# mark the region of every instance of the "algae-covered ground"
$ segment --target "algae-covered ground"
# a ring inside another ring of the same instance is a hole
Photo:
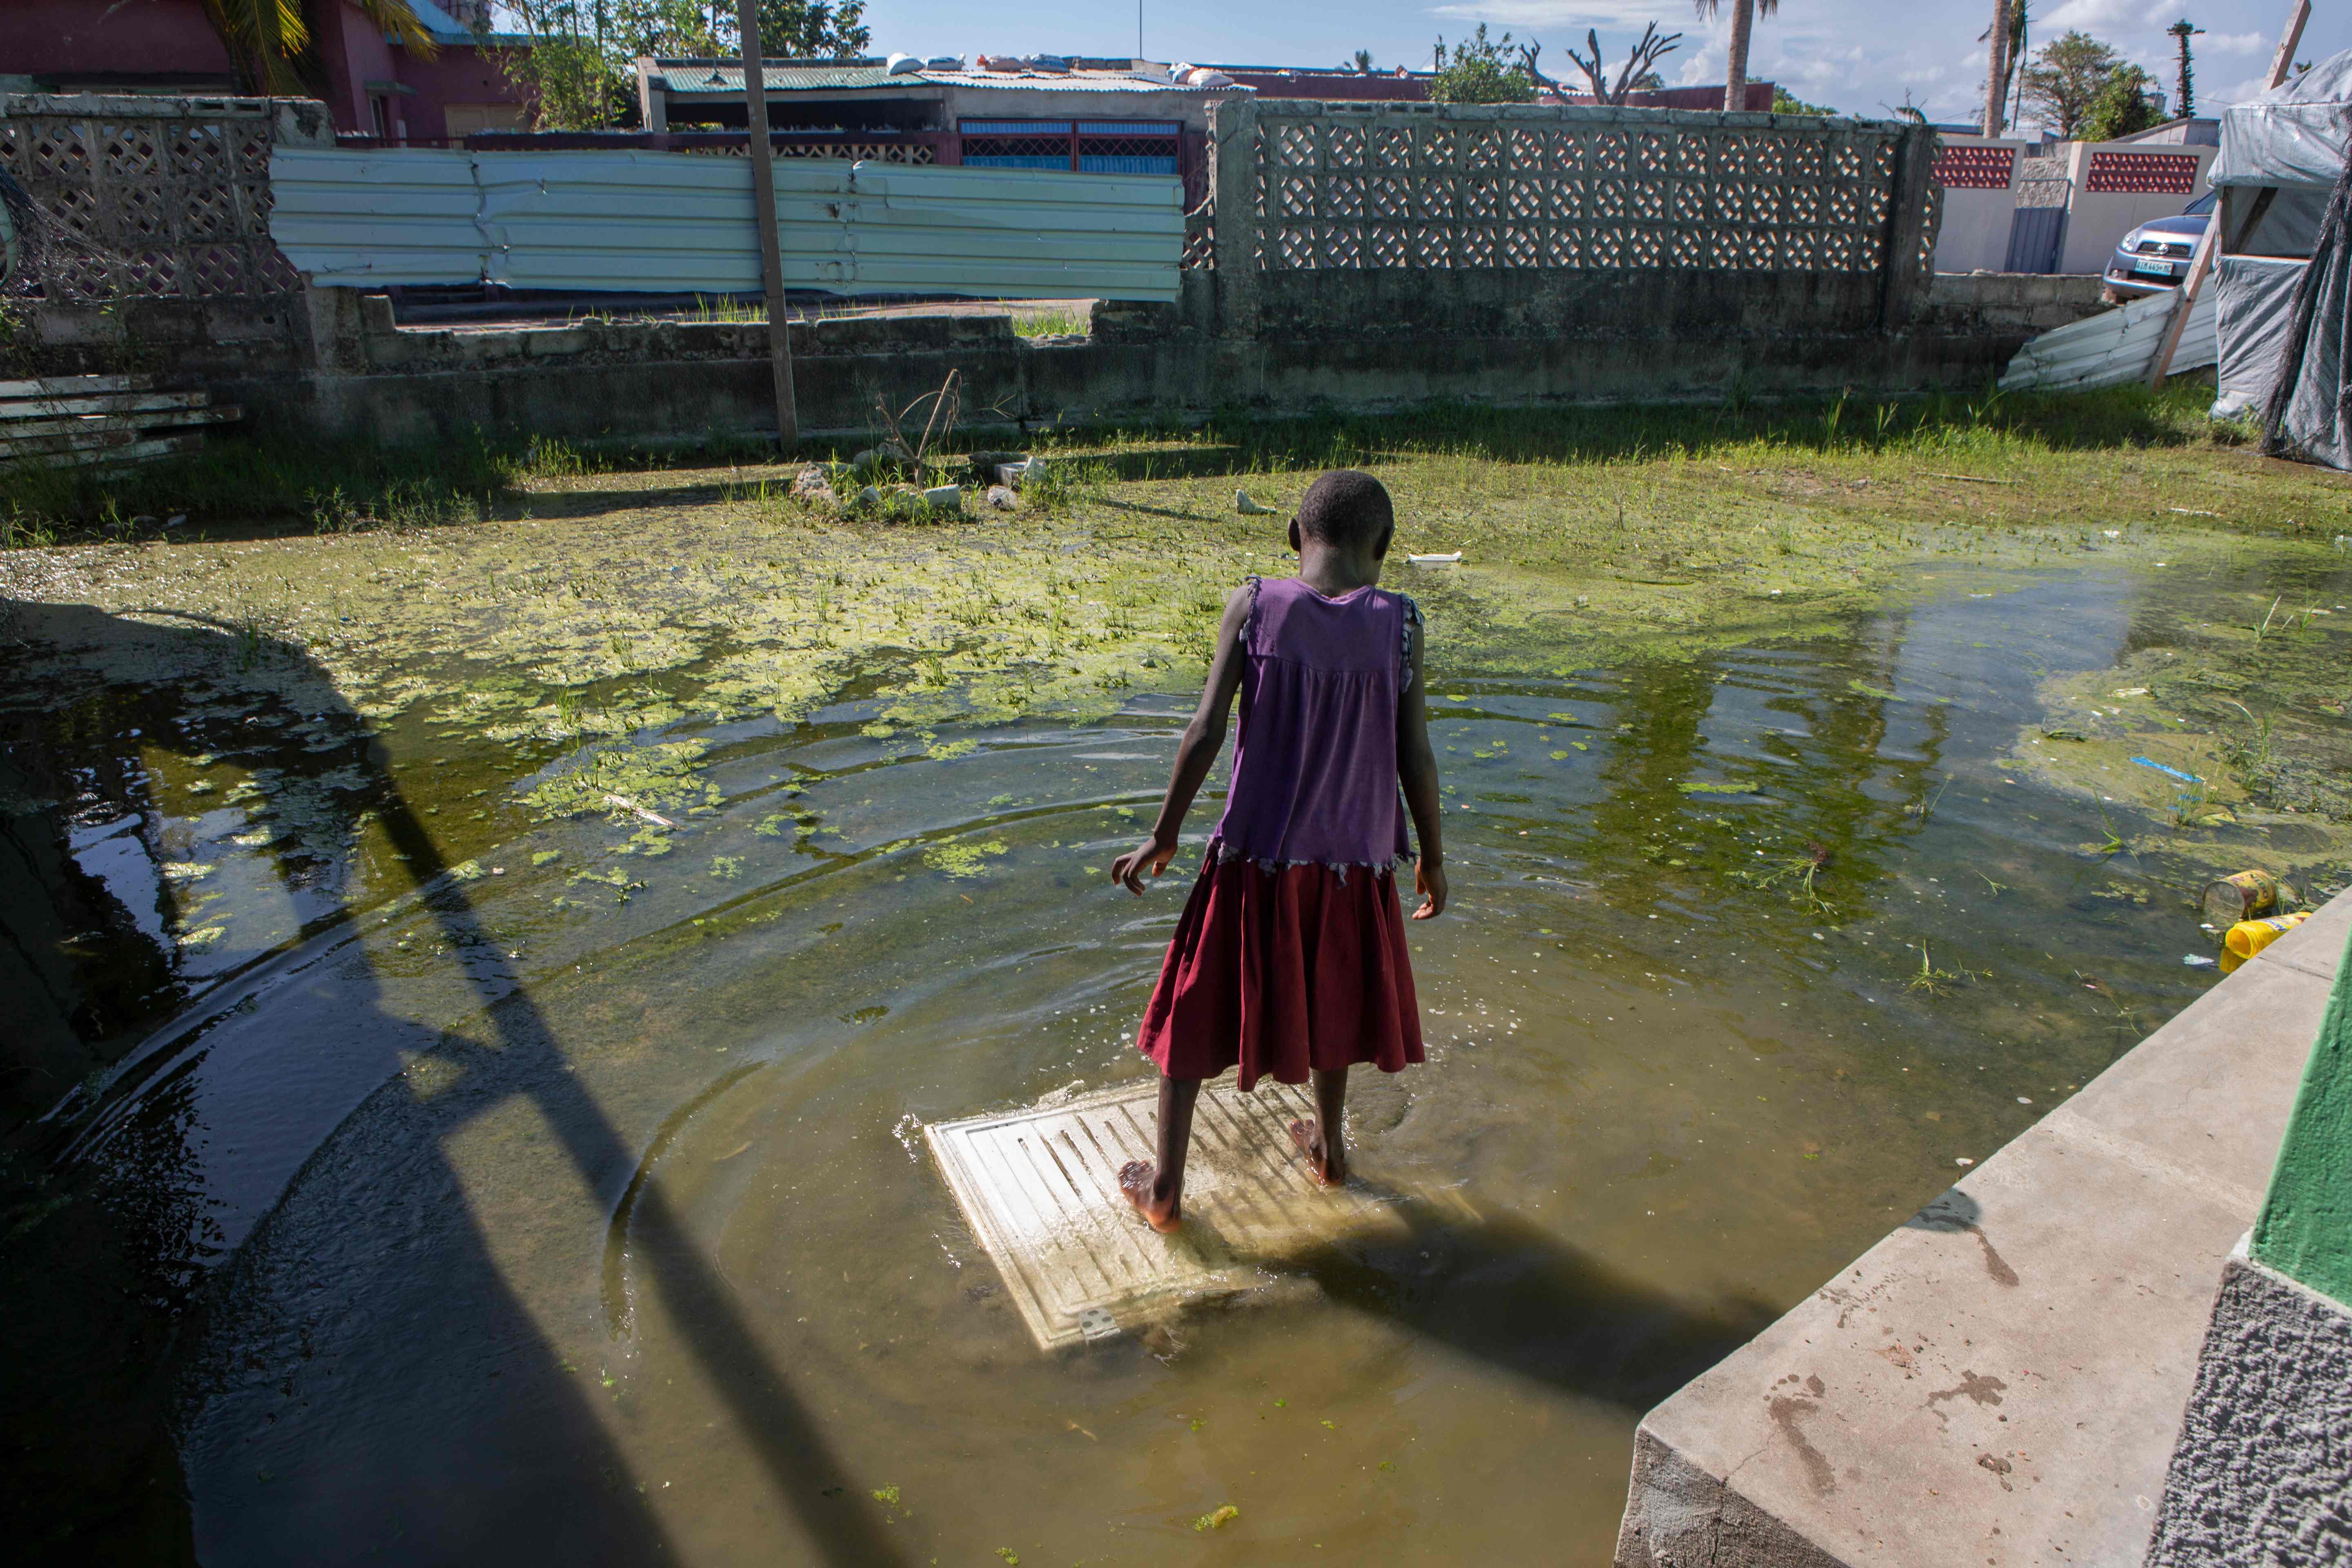
[[[2202,416],[2200,387],[2023,402],[1951,400],[1737,410],[1477,412],[1138,433],[1057,433],[1037,442],[1055,477],[1020,509],[928,522],[881,520],[788,495],[795,464],[587,456],[537,446],[505,458],[481,444],[450,455],[440,490],[413,456],[323,452],[314,473],[273,447],[141,476],[126,496],[22,488],[0,499],[19,540],[93,525],[116,539],[20,549],[0,557],[0,593],[230,633],[189,642],[193,668],[83,669],[107,678],[203,679],[303,710],[323,706],[321,683],[371,726],[421,727],[541,816],[690,807],[699,743],[688,735],[625,750],[598,744],[684,721],[802,720],[846,699],[880,702],[868,731],[907,752],[937,751],[942,725],[1111,712],[1135,690],[1195,684],[1222,599],[1246,574],[1285,572],[1284,512],[1322,467],[1365,466],[1389,484],[1401,512],[1396,553],[1462,552],[1461,565],[1391,567],[1427,612],[1433,668],[1552,673],[1811,632],[1914,594],[1990,593],[2003,572],[2087,568],[2171,573],[2180,582],[2257,557],[2277,570],[2278,590],[2221,605],[2182,595],[2164,625],[2136,633],[2126,668],[2053,684],[2053,725],[2083,741],[2021,737],[2019,761],[2190,827],[2252,802],[2337,822],[2347,813],[2346,613],[2311,586],[2347,562],[2352,499],[2340,476],[2265,461]],[[251,783],[199,769],[174,781],[193,793]],[[2173,778],[2128,761],[2140,754],[2198,776],[2185,803]],[[178,527],[157,529],[177,485],[195,498]],[[1238,513],[1237,489],[1274,514]]]

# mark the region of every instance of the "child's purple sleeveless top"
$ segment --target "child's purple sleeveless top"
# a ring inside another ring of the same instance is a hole
[[[1245,658],[1240,689],[1240,716],[1230,795],[1215,835],[1220,857],[1273,866],[1308,864],[1387,868],[1408,852],[1397,766],[1398,700],[1411,678],[1409,652],[1419,615],[1409,598],[1370,585],[1328,599],[1297,579],[1252,580],[1253,606],[1241,637]]]

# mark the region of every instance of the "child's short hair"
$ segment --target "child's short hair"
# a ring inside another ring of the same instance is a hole
[[[1394,523],[1393,505],[1384,487],[1373,476],[1359,470],[1344,469],[1325,472],[1311,484],[1300,504],[1296,519],[1302,534],[1342,550],[1375,546]]]

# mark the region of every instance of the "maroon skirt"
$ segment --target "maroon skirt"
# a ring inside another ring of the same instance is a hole
[[[1171,1079],[1209,1079],[1238,1065],[1240,1089],[1249,1091],[1262,1075],[1292,1084],[1307,1081],[1310,1071],[1369,1063],[1391,1073],[1424,1060],[1414,987],[1403,935],[1404,921],[1393,871],[1303,865],[1265,870],[1245,860],[1220,860],[1213,848],[1180,920],[1139,1029],[1138,1047]]]

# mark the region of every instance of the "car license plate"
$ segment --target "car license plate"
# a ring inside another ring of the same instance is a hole
[[[2133,270],[2136,275],[2170,279],[2175,276],[2175,264],[2168,261],[2156,260],[2142,260],[2134,262]]]

